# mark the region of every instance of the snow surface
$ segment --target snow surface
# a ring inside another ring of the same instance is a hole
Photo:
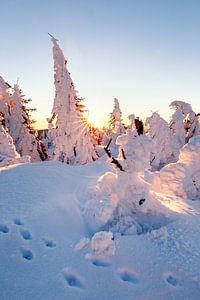
[[[2,168],[0,172],[0,300],[23,300],[32,299],[36,300],[93,299],[137,299],[194,300],[200,299],[200,239],[199,234],[200,220],[199,216],[200,208],[200,200],[181,202],[169,195],[160,194],[160,199],[176,212],[175,217],[168,222],[160,222],[160,227],[136,234],[128,235],[113,234],[109,232],[92,233],[87,226],[82,212],[91,190],[100,176],[112,169],[104,157],[91,164],[82,166],[70,166],[55,161],[11,166],[6,168]]]

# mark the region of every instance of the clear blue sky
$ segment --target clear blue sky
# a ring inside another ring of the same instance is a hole
[[[151,114],[151,110],[156,110],[163,116],[167,118],[170,113],[168,106],[171,101],[177,99],[190,102],[196,111],[200,111],[200,1],[188,0],[90,0],[53,0],[0,0],[0,73],[6,80],[12,84],[19,78],[19,83],[25,94],[33,99],[32,106],[38,109],[36,117],[43,120],[49,116],[53,104],[54,90],[52,47],[47,31],[59,39],[59,43],[69,63],[69,70],[80,95],[86,98],[86,104],[96,118],[102,119],[109,115],[113,107],[113,97],[119,98],[124,116],[134,113],[138,116],[145,117]]]

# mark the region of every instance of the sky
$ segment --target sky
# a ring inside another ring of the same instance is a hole
[[[90,112],[91,117],[100,123],[106,120],[113,108],[114,96],[119,99],[124,118],[133,113],[142,118],[150,116],[152,111],[156,111],[168,120],[172,112],[169,108],[170,102],[174,100],[182,100],[190,103],[196,112],[200,112],[200,37],[200,1],[190,0],[82,0],[0,0],[0,75],[8,82],[13,85],[17,80],[25,95],[32,100],[31,106],[37,109],[34,117],[37,121],[37,127],[46,127],[46,118],[50,116],[54,98],[54,88],[52,46],[48,32],[55,36],[68,61],[68,67],[75,85],[80,95],[85,98],[85,103]]]

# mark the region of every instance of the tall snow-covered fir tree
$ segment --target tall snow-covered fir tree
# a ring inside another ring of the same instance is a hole
[[[31,161],[34,162],[45,160],[45,156],[42,156],[44,149],[41,150],[41,147],[39,139],[37,139],[34,129],[32,128],[33,120],[31,119],[30,112],[34,110],[26,107],[30,100],[30,99],[26,100],[23,95],[17,84],[14,87],[11,102],[10,108],[9,125],[9,132],[13,139],[17,150],[22,156],[27,155],[31,156]]]
[[[55,97],[52,112],[52,116],[49,122],[55,122],[54,135],[54,159],[69,164],[82,164],[89,163],[97,159],[97,156],[94,145],[90,136],[89,125],[84,116],[84,106],[80,98],[78,98],[73,82],[67,68],[67,61],[64,56],[62,51],[59,46],[56,39],[52,37],[53,47],[54,69],[55,91]]]

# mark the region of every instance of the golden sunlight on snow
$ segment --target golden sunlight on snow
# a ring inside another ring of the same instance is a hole
[[[182,214],[190,214],[194,215],[198,213],[190,206],[184,201],[180,198],[175,196],[163,194],[156,192],[157,200],[161,202],[164,206],[174,212]]]

